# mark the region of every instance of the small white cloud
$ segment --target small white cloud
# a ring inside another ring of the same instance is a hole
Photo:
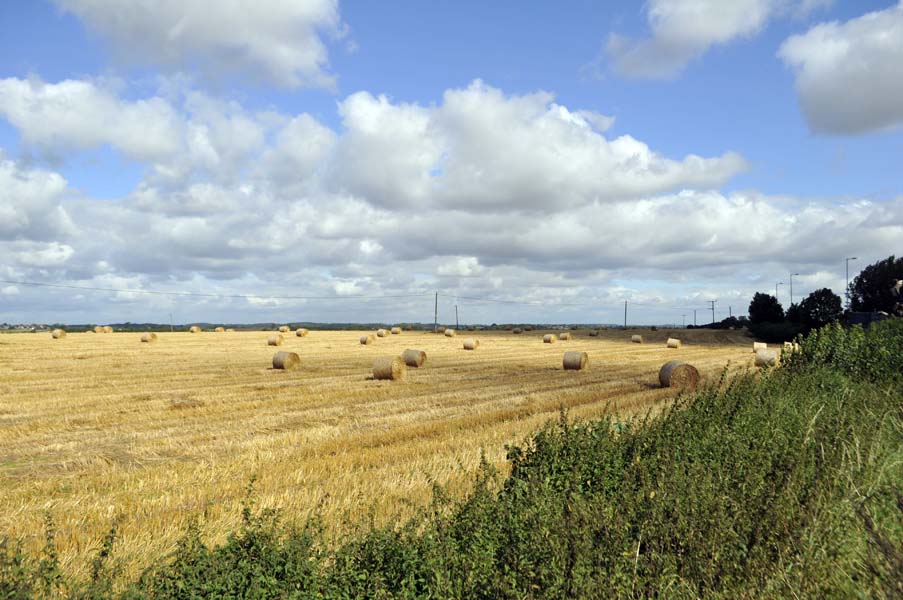
[[[0,289],[0,294],[8,296],[12,296],[19,295],[20,291],[18,287],[14,285],[8,285]]]

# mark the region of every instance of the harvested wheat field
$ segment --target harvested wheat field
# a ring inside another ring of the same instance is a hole
[[[505,443],[522,441],[566,405],[574,418],[595,417],[608,410],[625,416],[658,409],[677,392],[658,386],[659,369],[666,361],[679,359],[697,366],[704,381],[718,376],[725,364],[752,366],[748,338],[736,332],[679,331],[682,349],[666,349],[665,340],[679,332],[643,330],[646,344],[631,344],[631,331],[601,331],[597,338],[576,330],[566,349],[588,352],[589,364],[581,371],[562,370],[562,345],[543,344],[543,332],[477,332],[481,350],[468,353],[457,339],[423,332],[407,332],[360,344],[361,332],[314,332],[308,338],[286,337],[282,349],[300,355],[300,369],[273,370],[273,349],[266,344],[267,332],[239,332],[227,337],[214,333],[160,333],[155,344],[140,343],[141,333],[73,334],[55,340],[48,334],[0,335],[0,537],[12,534],[36,552],[41,547],[45,510],[55,518],[61,560],[68,571],[85,575],[106,531],[117,520],[119,536],[112,557],[130,575],[171,550],[191,519],[197,519],[208,540],[218,540],[238,526],[246,487],[254,475],[257,505],[283,508],[287,518],[304,517],[318,506],[328,532],[338,534],[372,521],[382,524],[404,518],[429,501],[434,480],[456,495],[467,490],[483,448],[489,461],[504,469]],[[408,370],[404,380],[375,381],[371,374],[377,357],[400,356],[407,347],[426,351],[425,366]]]

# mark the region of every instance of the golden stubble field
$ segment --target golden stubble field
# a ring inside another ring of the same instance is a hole
[[[191,520],[197,519],[207,540],[220,540],[238,525],[246,487],[254,475],[257,505],[282,508],[288,518],[303,518],[316,508],[330,533],[336,536],[372,522],[383,524],[401,520],[429,502],[434,481],[461,495],[469,488],[482,449],[491,463],[505,469],[505,443],[521,443],[566,405],[572,418],[591,418],[609,411],[626,417],[659,409],[676,392],[657,387],[657,372],[664,362],[678,357],[697,366],[705,379],[717,377],[728,362],[741,368],[752,364],[751,341],[735,331],[603,331],[598,338],[578,330],[571,341],[543,345],[541,330],[522,334],[478,332],[451,338],[424,332],[403,332],[362,347],[358,341],[363,332],[312,331],[305,339],[287,333],[282,348],[267,347],[268,332],[204,333],[161,333],[156,344],[142,344],[138,333],[73,333],[57,341],[49,333],[0,335],[0,536],[19,537],[35,552],[42,546],[44,512],[51,512],[58,531],[57,543],[65,569],[84,574],[106,531],[117,518],[119,535],[112,558],[131,575],[171,550]],[[370,379],[374,358],[399,354],[406,348],[424,349],[429,356],[424,369],[410,369],[404,383]],[[287,372],[271,369],[271,358],[278,349],[300,353],[303,368]],[[590,355],[586,371],[562,371],[561,362],[565,350],[584,350]],[[665,349],[665,339],[673,334],[685,341],[682,350]],[[478,337],[482,345],[475,351],[462,350],[464,337]],[[630,333],[643,333],[647,344],[630,344]]]

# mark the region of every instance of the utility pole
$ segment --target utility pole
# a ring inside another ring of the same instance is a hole
[[[438,332],[438,292],[435,293],[434,314],[434,333]]]
[[[456,330],[459,329],[460,329],[458,318],[458,306],[456,303],[455,307],[456,325]]]
[[[624,327],[626,330],[627,326],[627,302],[625,299],[624,306]]]
[[[846,279],[846,283],[845,294],[847,301],[847,310],[851,310],[851,302],[849,290],[850,283],[849,282],[849,260],[857,260],[857,257],[845,257]]]
[[[793,306],[793,286],[792,284],[794,275],[795,276],[799,276],[799,273],[794,273],[790,274],[789,284],[790,298],[790,306]]]
[[[777,302],[778,300],[778,286],[784,284],[784,282],[777,282],[775,286],[775,298]]]
[[[710,300],[712,301],[707,301],[711,304],[712,318],[712,324],[716,323],[715,322],[715,306],[716,300]]]
[[[693,309],[694,319],[693,317],[694,324],[694,328],[697,324],[696,315],[697,312],[697,309]]]
[[[729,305],[729,317],[732,317],[732,306]]]
[[[686,326],[686,314],[682,314],[682,327],[685,328]]]
[[[170,317],[171,333],[174,331],[173,322],[173,317],[171,311],[169,314]]]

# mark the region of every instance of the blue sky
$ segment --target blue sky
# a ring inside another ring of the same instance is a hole
[[[174,306],[184,320],[337,319],[428,320],[416,295],[408,308],[353,296],[415,294],[435,289],[454,295],[521,303],[472,303],[479,320],[615,321],[625,299],[642,307],[636,322],[678,322],[685,311],[717,297],[741,314],[750,296],[799,271],[795,296],[826,285],[842,291],[842,257],[860,255],[864,265],[898,251],[903,221],[903,108],[903,5],[896,2],[745,0],[732,3],[655,0],[648,2],[301,2],[289,9],[264,2],[233,3],[234,13],[211,1],[136,3],[128,11],[109,0],[11,1],[0,3],[0,176],[28,183],[1,190],[0,279],[90,287],[203,291],[230,294],[343,297],[343,301],[197,301],[0,284],[0,320],[158,320]],[[279,216],[287,221],[276,233],[269,229]]]

